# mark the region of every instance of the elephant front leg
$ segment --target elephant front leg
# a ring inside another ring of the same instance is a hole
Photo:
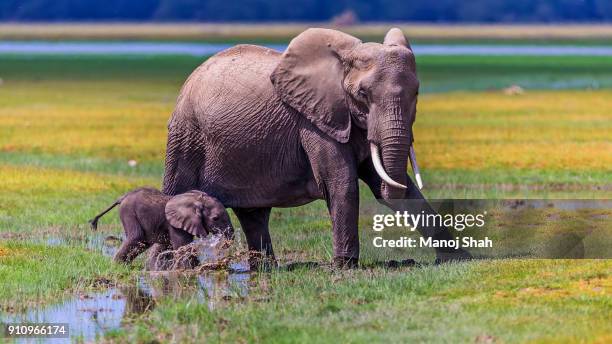
[[[169,230],[169,237],[173,250],[177,251],[181,247],[188,245],[193,242],[193,235],[181,229],[171,227]],[[197,256],[190,254],[186,254],[183,256],[178,255],[176,251],[173,257],[173,268],[178,269],[193,269],[199,265],[199,260]]]
[[[308,156],[313,175],[320,193],[326,201],[332,223],[333,235],[334,266],[342,268],[349,267],[356,267],[359,259],[358,215],[359,209],[358,175],[356,157],[350,144],[340,144],[326,137],[321,137],[319,132],[305,130],[302,134],[302,145]]]
[[[326,189],[325,196],[332,223],[333,233],[334,266],[341,268],[352,268],[357,266],[359,258],[358,214],[359,204],[359,196],[357,178],[346,181],[332,181],[326,184]]]
[[[161,253],[173,249],[170,245],[156,243],[152,245],[149,249],[145,263],[145,271],[160,271],[167,270],[170,266],[168,257],[162,256]]]

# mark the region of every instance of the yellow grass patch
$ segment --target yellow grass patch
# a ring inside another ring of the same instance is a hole
[[[172,112],[175,95],[155,97],[157,90],[149,90],[143,85],[136,83],[126,87],[119,82],[102,85],[84,82],[74,83],[46,83],[34,84],[30,83],[11,85],[0,91],[14,101],[0,107],[0,151],[41,152],[56,154],[73,154],[112,158],[162,161],[164,156],[166,129],[167,120]],[[148,92],[152,93],[148,97],[142,96]]]
[[[612,91],[528,91],[524,94],[511,96],[498,92],[462,92],[424,95],[420,97],[415,132],[415,147],[423,168],[472,170],[492,168],[509,169],[545,169],[579,171],[589,170],[612,171]],[[0,90],[0,96],[10,99],[0,106],[0,151],[35,152],[88,156],[143,161],[163,161],[166,138],[166,125],[173,108],[178,89],[149,88],[140,84],[123,85],[119,82],[107,82],[102,86],[96,83],[43,83],[11,84]]]
[[[609,100],[612,95],[610,91],[529,91],[525,95],[511,96],[496,92],[439,94],[423,96],[419,100],[419,109],[415,126],[415,146],[424,168],[456,169],[509,168],[540,169],[594,170],[612,171],[612,104]]]
[[[497,291],[495,294],[496,297],[507,298],[530,298],[534,297],[541,298],[561,298],[572,297],[595,296],[604,296],[612,294],[612,277],[608,276],[607,277],[588,279],[582,279],[570,282],[567,286],[559,287],[528,287],[520,289],[516,291]]]
[[[25,166],[14,166],[6,165],[0,167],[0,180],[2,180],[2,188],[0,196],[4,193],[10,194],[19,193],[27,193],[32,195],[50,193],[54,192],[71,193],[77,194],[91,192],[106,191],[112,188],[126,191],[137,186],[157,184],[157,179],[153,180],[142,178],[129,178],[111,175],[103,175],[95,173],[80,172],[68,170],[62,170],[46,168],[40,168]]]
[[[483,277],[477,286],[472,287],[486,292],[481,300],[492,306],[506,307],[510,305],[527,304],[543,304],[588,298],[600,302],[606,302],[612,294],[612,277],[609,272],[612,265],[608,260],[588,259],[580,260],[508,260],[503,262],[493,261],[482,266],[483,270],[489,272],[491,276]]]
[[[23,249],[17,248],[11,248],[4,246],[0,246],[0,259],[4,258],[8,258],[15,257],[21,255],[23,255],[24,251]]]

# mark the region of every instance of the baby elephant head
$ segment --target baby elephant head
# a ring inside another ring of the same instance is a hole
[[[215,198],[197,190],[194,190],[175,196],[168,201],[165,208],[165,212],[166,218],[171,226],[182,229],[195,236],[202,237],[206,236],[208,233],[221,234],[228,240],[233,240],[234,230],[227,212],[224,206]]]

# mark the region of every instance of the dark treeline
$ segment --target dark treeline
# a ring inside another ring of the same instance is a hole
[[[107,20],[143,21],[148,20],[173,21],[325,21],[349,9],[362,21],[428,21],[451,22],[553,22],[561,21],[584,22],[607,21],[612,20],[612,0],[353,0],[340,0],[334,1],[314,0],[106,0],[0,0],[0,20],[20,21]]]

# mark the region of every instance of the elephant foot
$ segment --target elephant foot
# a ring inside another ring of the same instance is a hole
[[[463,249],[456,249],[458,250],[446,251],[447,252],[441,251],[436,252],[437,257],[435,261],[435,265],[452,262],[457,262],[461,261],[470,260],[474,257],[467,251]]]
[[[272,270],[278,267],[276,259],[272,256],[267,256],[258,251],[250,251],[248,259],[249,267],[249,271],[262,271],[267,272]]]
[[[338,269],[350,269],[357,268],[358,266],[358,258],[348,257],[334,257],[333,262],[333,268]]]

